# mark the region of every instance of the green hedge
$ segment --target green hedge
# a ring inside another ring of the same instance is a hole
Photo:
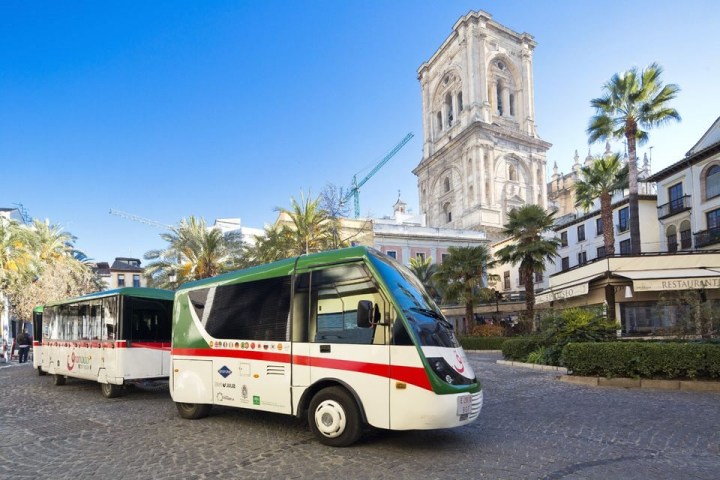
[[[645,378],[668,379],[691,378],[720,379],[720,344],[684,343],[629,342],[618,342],[586,343],[573,343],[566,345],[562,352],[561,361],[574,375],[588,376]]]
[[[527,361],[528,355],[532,352],[539,349],[542,345],[541,340],[533,337],[516,337],[507,339],[502,345],[502,352],[505,359],[510,360],[523,362]]]
[[[491,337],[469,336],[458,337],[460,342],[464,350],[500,350],[502,346],[509,338],[503,337]]]

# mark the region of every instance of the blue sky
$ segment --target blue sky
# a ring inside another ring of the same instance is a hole
[[[117,256],[142,256],[147,250],[164,247],[157,228],[108,214],[112,208],[171,225],[192,214],[212,222],[215,218],[240,217],[244,226],[259,227],[276,219],[275,207],[285,207],[303,191],[317,195],[328,183],[348,187],[354,173],[362,177],[410,131],[416,136],[361,189],[360,202],[362,215],[387,216],[399,193],[414,211],[418,210],[417,180],[411,172],[422,157],[421,101],[417,70],[447,38],[454,23],[470,10],[483,10],[514,31],[531,33],[537,42],[534,59],[536,121],[540,137],[554,145],[548,153],[548,175],[556,161],[561,171],[568,172],[576,149],[584,159],[588,149],[585,128],[593,112],[588,103],[615,72],[657,61],[665,68],[664,80],[683,89],[674,104],[684,121],[651,132],[653,172],[680,160],[720,114],[718,93],[720,4],[714,0],[664,1],[501,1],[397,0],[32,2],[7,0],[0,5],[0,208],[22,203],[33,217],[50,219],[78,237],[76,246],[98,261],[110,261]],[[601,153],[603,145],[594,145],[593,153]]]

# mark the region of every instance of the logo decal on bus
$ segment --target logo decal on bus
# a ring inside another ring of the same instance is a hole
[[[454,365],[453,366],[456,370],[459,373],[463,373],[465,369],[464,364],[459,354],[456,353],[456,358],[457,362],[461,365],[459,367]]]
[[[226,378],[233,372],[226,366],[224,366],[218,370],[218,373],[221,375],[225,378]]]

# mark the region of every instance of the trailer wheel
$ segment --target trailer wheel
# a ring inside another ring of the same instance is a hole
[[[186,419],[198,419],[207,416],[213,406],[210,404],[204,404],[184,403],[176,402],[176,406],[180,416]]]
[[[101,383],[101,392],[104,398],[114,398],[120,396],[122,392],[122,385],[118,385],[107,383]]]
[[[345,447],[354,443],[362,436],[362,424],[358,407],[354,399],[343,387],[328,387],[318,392],[311,401],[308,413],[308,420],[313,432],[320,442],[326,445],[336,447]]]
[[[66,384],[66,377],[62,375],[57,374],[53,374],[53,384],[57,386],[61,386]]]

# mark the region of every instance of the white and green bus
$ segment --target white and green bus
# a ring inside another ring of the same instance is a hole
[[[390,430],[434,429],[462,426],[478,418],[483,402],[482,389],[449,323],[410,270],[380,252],[362,246],[293,258],[186,284],[176,292],[173,318],[170,393],[182,418],[199,418],[207,415],[213,404],[289,414],[307,418],[312,430],[322,443],[333,446],[348,446],[360,438],[365,425]]]
[[[55,385],[64,385],[68,376],[99,382],[103,396],[110,398],[120,395],[125,384],[141,381],[167,380],[169,376],[170,356],[170,341],[174,292],[148,288],[121,288],[116,290],[103,291],[44,305],[41,317],[36,319],[34,363],[40,374],[51,374]]]

